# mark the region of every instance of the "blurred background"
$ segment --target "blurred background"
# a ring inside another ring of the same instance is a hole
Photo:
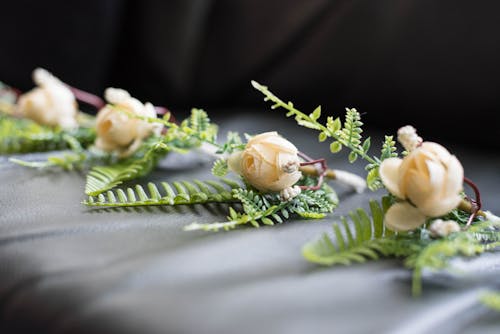
[[[252,79],[269,86],[278,96],[291,101],[302,111],[312,111],[316,105],[322,105],[324,113],[342,115],[345,107],[355,107],[363,113],[364,121],[375,130],[394,133],[400,125],[414,124],[425,139],[451,142],[478,148],[500,148],[499,132],[500,118],[500,26],[498,1],[430,0],[170,0],[135,0],[37,1],[17,0],[2,3],[0,18],[2,41],[0,49],[0,80],[22,90],[32,88],[31,71],[38,66],[45,67],[68,84],[101,95],[105,87],[111,86],[124,88],[137,98],[170,108],[176,114],[185,112],[192,107],[201,107],[212,113],[232,113],[236,110],[268,110],[261,97],[249,84]]]

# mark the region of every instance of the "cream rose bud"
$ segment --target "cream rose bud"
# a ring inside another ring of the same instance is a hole
[[[379,173],[383,183],[389,192],[401,199],[410,201],[393,204],[386,214],[386,225],[390,228],[401,231],[413,229],[423,224],[427,217],[437,217],[449,213],[452,209],[456,208],[462,199],[459,193],[462,189],[464,173],[462,166],[456,157],[452,155],[442,146],[436,143],[424,142],[403,159],[391,158],[384,160],[380,166]]]
[[[275,132],[267,132],[255,136],[250,139],[243,151],[232,155],[228,160],[228,164],[230,169],[235,172],[242,175],[248,183],[259,190],[264,192],[271,191],[279,192],[294,185],[300,179],[302,175],[299,169],[300,163],[298,156],[298,150],[292,143],[280,136]]]
[[[64,129],[72,129],[78,126],[76,119],[78,109],[75,97],[69,88],[62,82],[47,71],[38,67],[33,73],[33,81],[39,86],[20,96],[16,108],[16,113],[23,117],[29,118],[42,125],[55,126],[59,126]]]
[[[127,156],[133,153],[139,147],[143,140],[153,134],[159,135],[161,133],[162,125],[157,123],[150,123],[127,114],[153,118],[157,116],[153,105],[149,103],[143,104],[135,98],[131,97],[127,91],[121,89],[109,88],[105,90],[105,97],[107,101],[112,104],[106,106],[99,111],[96,118],[97,134],[95,145],[98,148],[108,152],[116,152],[121,156]]]

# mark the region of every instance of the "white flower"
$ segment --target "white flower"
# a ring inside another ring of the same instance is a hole
[[[452,233],[460,231],[460,227],[458,223],[455,221],[451,220],[447,220],[445,221],[441,219],[435,219],[431,224],[429,230],[430,231],[432,236],[435,237],[445,237]]]
[[[151,123],[128,115],[127,113],[138,116],[156,118],[156,113],[154,107],[151,103],[143,104],[135,98],[131,97],[127,91],[121,89],[111,88],[107,88],[105,92],[105,98],[111,105],[107,105],[99,111],[96,118],[97,136],[95,146],[100,149],[109,152],[116,152],[122,157],[130,155],[137,150],[144,139],[153,134],[159,135],[161,133],[162,125],[158,123]]]
[[[264,192],[271,191],[279,192],[294,185],[300,179],[302,174],[299,170],[300,161],[299,161],[297,148],[287,140],[280,136],[275,132],[267,132],[255,136],[249,140],[243,152],[238,152],[229,157],[228,161],[228,165],[231,170],[243,176],[247,182],[259,190]]]
[[[456,157],[452,155],[442,146],[436,143],[425,142],[413,150],[404,159],[390,158],[383,161],[379,169],[379,173],[383,183],[388,191],[400,199],[405,201],[397,203],[390,207],[386,214],[385,223],[389,228],[398,231],[405,231],[414,229],[422,225],[428,217],[438,217],[448,213],[458,205],[462,199],[459,193],[462,189],[464,173],[462,166]]]
[[[33,73],[33,80],[39,86],[20,96],[17,104],[16,113],[23,117],[29,118],[42,125],[54,126],[59,126],[64,129],[72,129],[78,126],[76,119],[78,108],[76,100],[70,89],[62,82],[47,71],[41,68],[36,68]]]

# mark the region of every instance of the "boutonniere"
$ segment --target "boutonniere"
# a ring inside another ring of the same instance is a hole
[[[17,90],[0,83],[0,154],[7,154],[37,152],[66,149],[70,148],[75,142],[84,147],[93,142],[95,135],[93,124],[93,117],[83,113],[78,110],[77,100],[70,87],[44,69],[38,68],[33,73],[33,80],[37,86],[30,91],[22,94]]]
[[[122,183],[148,174],[168,152],[175,151],[184,153],[201,146],[203,142],[213,140],[217,134],[217,126],[211,123],[206,113],[199,109],[192,109],[190,117],[178,124],[167,109],[140,102],[123,89],[109,88],[105,90],[105,102],[98,97],[67,85],[45,70],[37,68],[33,74],[37,87],[23,95],[3,85],[1,98],[4,103],[0,120],[1,153],[22,153],[42,151],[65,150],[67,151],[49,156],[46,161],[26,161],[11,157],[10,161],[27,167],[40,168],[61,168],[65,170],[79,169],[87,172],[86,195],[97,195]],[[98,111],[95,117],[78,111],[77,100],[93,105]],[[161,119],[156,116],[162,114]]]
[[[262,133],[252,136],[246,135],[245,143],[238,133],[231,132],[224,143],[217,143],[213,137],[201,136],[204,143],[210,147],[209,151],[218,158],[213,164],[212,173],[218,180],[189,180],[178,182],[170,182],[149,183],[146,188],[139,184],[125,189],[118,189],[90,197],[85,201],[86,205],[98,207],[112,207],[207,204],[216,203],[228,205],[228,220],[224,222],[217,222],[206,224],[193,223],[185,227],[186,230],[201,230],[210,231],[227,230],[246,224],[256,227],[282,223],[293,215],[309,219],[319,219],[332,212],[338,203],[338,198],[333,188],[326,183],[324,179],[333,179],[351,186],[357,191],[363,191],[365,186],[364,180],[348,172],[329,169],[324,159],[313,159],[298,150],[295,145],[275,132]],[[229,172],[234,178],[225,178]]]

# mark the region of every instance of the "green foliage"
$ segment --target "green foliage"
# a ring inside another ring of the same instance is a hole
[[[230,208],[230,210],[227,222],[219,222],[207,224],[190,224],[184,229],[191,230],[217,231],[221,229],[226,230],[232,229],[240,225],[249,224],[255,227],[262,225],[273,225],[282,223],[291,216],[295,214],[304,218],[311,219],[319,219],[324,217],[326,213],[332,212],[338,203],[333,200],[330,191],[325,189],[315,191],[303,191],[299,195],[288,201],[282,201],[278,194],[262,194],[252,189],[233,189],[233,198],[240,202],[243,208],[243,212],[237,212],[234,208]]]
[[[374,260],[378,259],[380,255],[386,256],[396,254],[403,254],[406,252],[405,248],[398,244],[391,231],[384,229],[383,218],[384,220],[384,208],[377,202],[372,200],[370,203],[370,214],[361,208],[348,214],[352,224],[351,226],[347,218],[342,217],[340,225],[337,223],[333,224],[334,241],[325,232],[319,240],[310,242],[304,245],[302,251],[303,256],[309,261],[324,265],[329,265],[342,264],[347,265],[353,262],[364,262],[368,260]]]
[[[391,197],[384,197],[381,205],[374,201],[370,201],[370,214],[361,208],[349,213],[350,223],[347,218],[342,218],[341,224],[333,224],[334,240],[325,233],[317,240],[305,244],[302,251],[305,258],[312,262],[323,265],[335,265],[339,264],[348,265],[354,262],[364,262],[368,260],[377,260],[381,255],[387,257],[403,257],[405,265],[413,270],[412,293],[416,296],[420,295],[422,290],[422,274],[424,270],[441,270],[447,268],[451,259],[460,256],[471,257],[500,247],[500,224],[488,221],[476,221],[469,229],[453,233],[446,237],[435,239],[431,237],[429,231],[423,227],[411,232],[398,234],[386,229],[383,223],[384,215],[391,202]],[[449,214],[460,219],[457,220],[463,227],[466,221],[464,214],[458,210]]]
[[[91,196],[95,196],[105,191],[113,188],[123,183],[123,182],[141,177],[150,173],[157,163],[170,149],[169,145],[164,145],[159,138],[154,137],[144,143],[141,149],[131,158],[109,165],[93,166],[87,175],[85,189],[85,193]]]
[[[227,160],[225,159],[219,159],[214,162],[214,163],[211,171],[214,176],[221,177],[225,176],[228,172],[228,167]]]
[[[366,179],[367,185],[370,190],[375,191],[379,189],[383,188],[383,184],[381,180],[379,175],[379,171],[380,163],[387,158],[398,157],[398,153],[396,151],[395,142],[392,136],[385,136],[382,146],[380,158],[374,157],[376,163],[371,163],[366,166],[366,170],[368,171]]]
[[[95,138],[95,131],[91,128],[82,127],[71,131],[66,131],[56,128],[53,129],[49,127],[40,125],[28,119],[21,119],[0,113],[0,154],[11,154],[37,152],[41,152],[66,149],[70,148],[68,138],[71,137],[78,141],[82,146],[86,146],[93,142]]]
[[[500,292],[490,292],[492,291],[485,293],[480,297],[480,301],[486,306],[495,311],[500,312]]]
[[[197,140],[201,142],[215,143],[217,137],[218,129],[216,125],[211,123],[207,113],[201,109],[192,108],[190,117],[181,122],[180,126],[176,126],[171,123],[169,125],[171,133],[176,137],[184,141],[188,140]]]
[[[294,215],[309,219],[317,219],[322,218],[328,213],[332,212],[338,203],[338,199],[333,189],[325,184],[320,190],[314,191],[308,190],[303,192],[289,201],[282,201],[278,193],[261,193],[229,179],[221,178],[220,181],[213,181],[175,182],[171,183],[161,182],[158,186],[150,182],[147,186],[147,191],[140,185],[133,186],[124,190],[120,189],[104,193],[98,192],[90,196],[84,203],[89,206],[108,207],[148,206],[165,205],[184,205],[218,203],[225,203],[230,204],[228,221],[205,224],[192,224],[186,227],[186,230],[194,230],[217,231],[221,229],[228,230],[244,224],[248,224],[257,227],[261,225],[272,225],[280,223]],[[318,181],[313,178],[307,177],[301,180],[299,184],[306,184]]]
[[[242,150],[246,147],[242,140],[240,136],[237,132],[230,132],[232,131],[228,132],[226,141],[220,148],[217,152],[219,154],[227,153],[229,154],[234,152],[235,151]]]
[[[368,173],[366,179],[368,188],[374,191],[383,187],[382,183],[379,176],[379,168],[382,161],[390,157],[397,157],[395,143],[392,136],[386,136],[383,143],[380,157],[368,155],[371,147],[371,141],[370,137],[363,140],[362,135],[362,123],[360,114],[355,108],[346,108],[345,119],[343,124],[339,117],[328,116],[325,124],[318,122],[321,114],[321,108],[319,107],[314,111],[308,115],[295,108],[292,102],[286,103],[269,91],[268,87],[262,85],[252,80],[253,87],[261,92],[265,96],[264,100],[273,102],[272,109],[283,108],[288,111],[286,115],[288,117],[294,116],[296,121],[299,125],[319,131],[318,141],[322,142],[331,137],[330,150],[333,154],[341,151],[343,147],[347,147],[350,151],[347,159],[353,164],[359,158],[364,159],[367,163],[366,169]]]
[[[412,254],[405,260],[405,265],[413,270],[413,277],[412,290],[413,294],[417,296],[421,294],[422,286],[421,279],[423,270],[439,270],[447,267],[451,259],[460,256],[471,257],[496,248],[500,246],[500,225],[492,222],[477,222],[467,230],[453,233],[444,238],[438,239],[433,239],[422,237],[413,241],[415,247],[418,247],[419,251]]]
[[[352,107],[352,109],[346,108],[345,122],[343,128],[340,118],[336,118],[329,116],[325,125],[318,121],[321,114],[321,107],[316,108],[312,113],[308,115],[295,108],[292,102],[286,103],[269,91],[268,87],[262,85],[252,80],[253,87],[261,92],[265,96],[264,100],[273,102],[272,109],[283,108],[288,111],[286,115],[288,117],[294,116],[298,124],[302,126],[320,131],[320,141],[324,141],[327,138],[332,138],[333,140],[330,146],[332,153],[337,153],[345,146],[351,150],[349,160],[353,163],[359,156],[371,163],[376,165],[377,161],[371,157],[367,153],[370,147],[370,138],[362,142],[362,127],[361,117],[358,111]]]
[[[89,206],[110,207],[125,207],[140,206],[163,205],[187,205],[217,203],[230,203],[234,201],[232,190],[239,187],[239,184],[228,179],[222,179],[219,181],[202,181],[196,180],[192,182],[187,181],[173,182],[172,183],[162,182],[158,185],[151,183],[147,183],[147,192],[140,184],[126,189],[118,189],[114,191],[108,191],[95,196],[89,196],[87,201],[83,203]]]

